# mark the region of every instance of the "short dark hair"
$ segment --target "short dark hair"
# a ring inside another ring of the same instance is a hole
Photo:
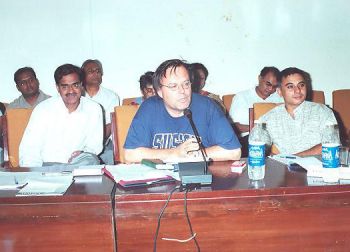
[[[203,71],[203,72],[205,76],[205,81],[207,78],[209,73],[207,69],[203,64],[199,63],[193,63],[189,65],[190,77],[190,78],[192,85],[192,91],[196,93],[199,93],[204,86],[202,86],[200,85],[201,79],[201,77],[199,73],[200,70]]]
[[[82,73],[81,69],[77,66],[70,64],[65,64],[60,66],[55,70],[54,76],[56,84],[57,86],[59,83],[59,82],[62,78],[64,76],[74,73],[78,75],[81,82],[82,78]]]
[[[261,70],[260,75],[261,77],[265,77],[267,74],[271,72],[276,78],[279,83],[280,79],[280,73],[279,69],[273,66],[267,66],[265,67]]]
[[[203,71],[205,75],[205,78],[206,80],[209,74],[208,69],[201,63],[193,63],[191,64],[190,65],[191,72],[192,70],[195,71],[201,70]]]
[[[139,82],[140,84],[140,90],[143,91],[143,89],[147,87],[147,85],[151,84],[152,86],[153,84],[153,76],[154,72],[150,71],[147,72],[140,76]]]
[[[287,68],[282,71],[281,70],[280,77],[281,79],[293,74],[300,74],[303,78],[306,84],[308,89],[312,88],[311,87],[311,82],[312,82],[310,74],[298,68],[294,67],[291,67]]]
[[[160,82],[163,77],[165,77],[166,73],[167,70],[170,69],[173,71],[177,70],[175,69],[181,66],[184,67],[189,73],[189,68],[187,63],[185,61],[178,59],[170,59],[172,60],[168,60],[162,63],[156,70],[153,77],[153,86],[156,91],[160,89],[161,84]]]
[[[20,75],[25,72],[29,72],[33,74],[32,75],[36,78],[36,74],[34,70],[32,69],[34,68],[28,67],[22,67],[24,68],[19,68],[14,74],[14,81],[17,85],[17,83],[19,76]]]
[[[85,73],[84,68],[85,66],[90,63],[94,63],[98,65],[98,66],[101,70],[101,74],[103,75],[103,67],[101,62],[97,59],[88,59],[84,61],[81,67],[81,69],[83,72],[83,74],[85,74],[84,71]]]

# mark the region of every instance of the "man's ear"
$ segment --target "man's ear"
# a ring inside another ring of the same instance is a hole
[[[284,97],[282,95],[281,87],[277,87],[276,92],[277,90],[277,92],[280,97]]]
[[[156,91],[159,97],[163,98],[161,89],[160,88]]]
[[[59,85],[56,84],[56,88],[59,93]]]
[[[262,78],[259,74],[258,77],[258,82],[260,85],[261,80],[262,82]]]
[[[21,92],[21,90],[20,90],[18,85],[16,83],[16,87],[19,92]]]

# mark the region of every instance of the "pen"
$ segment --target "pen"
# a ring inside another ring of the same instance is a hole
[[[278,156],[281,158],[292,159],[296,159],[296,157],[294,156]]]

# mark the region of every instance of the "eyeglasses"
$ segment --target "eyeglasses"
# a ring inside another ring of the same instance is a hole
[[[81,86],[81,82],[75,82],[77,83],[69,84],[59,84],[59,87],[63,90],[69,90],[70,88],[75,89],[79,89]]]
[[[191,82],[190,81],[186,81],[181,84],[175,83],[169,83],[168,85],[160,84],[160,86],[164,86],[168,88],[173,91],[174,91],[178,90],[180,86],[184,89],[188,89],[191,85]]]

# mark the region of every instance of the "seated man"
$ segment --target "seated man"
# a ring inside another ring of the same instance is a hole
[[[149,71],[139,77],[141,78],[139,79],[140,85],[140,91],[142,92],[142,96],[134,99],[131,104],[134,105],[139,105],[145,100],[150,97],[155,95],[155,91],[153,87],[153,76],[154,72]]]
[[[261,71],[258,77],[258,85],[254,88],[239,92],[234,96],[230,110],[229,114],[236,128],[240,135],[240,140],[243,147],[242,155],[247,156],[248,143],[249,127],[249,108],[252,108],[254,103],[268,102],[275,103],[282,103],[283,99],[275,92],[279,81],[279,70],[275,67],[264,67]]]
[[[50,98],[37,105],[32,113],[20,144],[19,151],[20,166],[25,167],[35,167],[59,163],[77,165],[90,165],[99,164],[99,160],[96,156],[102,151],[103,145],[103,118],[102,109],[99,104],[86,98],[81,96],[83,90],[82,85],[82,75],[79,67],[70,64],[66,64],[57,68],[54,74],[57,90],[60,96]]]
[[[249,135],[249,108],[252,108],[254,103],[266,102],[277,103],[282,103],[283,99],[275,92],[278,84],[279,78],[279,70],[274,67],[264,67],[261,71],[258,80],[259,84],[255,87],[238,93],[234,96],[230,110],[230,115],[235,125],[242,137]]]
[[[184,110],[188,108],[192,109],[193,119],[196,126],[208,156],[214,160],[236,160],[240,158],[240,144],[229,123],[223,112],[214,103],[210,98],[198,94],[192,93],[188,68],[187,64],[180,60],[175,59],[163,62],[157,69],[154,75],[154,88],[158,95],[151,97],[142,103],[130,127],[124,147],[126,162],[139,162],[143,159],[161,159],[183,157],[189,157],[199,155],[199,146],[194,137],[194,133],[188,119],[184,114]]]
[[[50,97],[44,93],[39,89],[39,82],[33,69],[29,67],[24,67],[17,70],[14,75],[14,79],[17,88],[22,94],[21,96],[13,101],[7,105],[7,109],[22,108],[33,108],[42,101]]]
[[[111,134],[111,122],[110,113],[114,111],[114,107],[119,105],[119,98],[117,94],[111,90],[101,86],[103,73],[102,63],[98,60],[87,59],[83,64],[81,68],[84,76],[83,81],[83,85],[86,91],[85,96],[100,104],[103,108],[104,112],[104,119],[105,125],[104,131],[105,145],[104,150],[100,157],[105,164],[114,164],[113,155],[113,145],[109,138]]]
[[[214,100],[214,102],[218,104],[225,113],[226,113],[226,109],[224,105],[222,100],[220,99],[219,95],[214,94],[204,90],[203,89],[206,83],[207,78],[209,73],[207,69],[203,64],[199,63],[193,63],[189,65],[190,78],[191,80],[192,92],[201,94],[202,95],[206,96]]]
[[[337,124],[334,114],[329,108],[322,104],[306,101],[307,89],[311,81],[309,74],[297,68],[287,68],[281,72],[281,83],[277,89],[278,94],[282,96],[285,104],[279,105],[261,117],[261,121],[266,122],[267,129],[271,137],[273,144],[275,144],[280,153],[293,154],[301,156],[314,155],[320,155],[322,150],[321,145],[322,137],[322,133],[327,123]]]

